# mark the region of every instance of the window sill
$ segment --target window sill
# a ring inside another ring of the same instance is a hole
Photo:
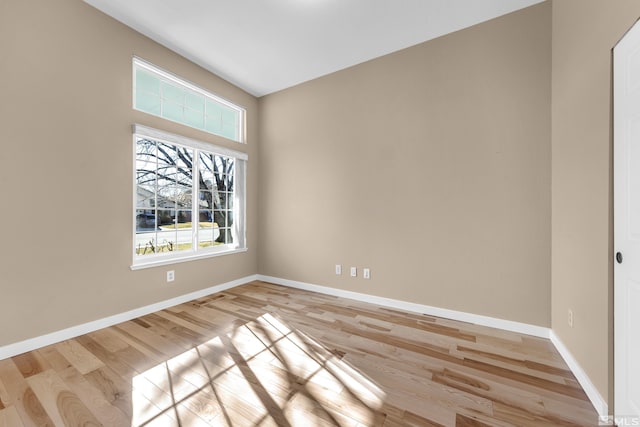
[[[130,270],[138,270],[155,267],[185,262],[202,259],[222,256],[239,253],[247,252],[247,248],[240,248],[218,252],[211,252],[195,254],[186,254],[182,256],[161,257],[157,257],[147,260],[139,260],[130,266]]]

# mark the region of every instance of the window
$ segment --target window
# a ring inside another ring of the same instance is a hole
[[[245,110],[211,93],[158,68],[138,58],[134,58],[133,63],[134,99],[133,104],[135,109],[239,142],[243,142]]]
[[[135,166],[134,189],[134,260],[132,268],[165,264],[177,261],[216,255],[245,249],[244,213],[245,197],[245,166],[248,158],[246,154],[139,125],[134,125],[134,162]]]

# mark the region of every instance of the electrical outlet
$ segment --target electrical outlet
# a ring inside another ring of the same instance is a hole
[[[370,269],[368,268],[364,268],[363,271],[363,278],[366,279],[370,279]]]
[[[353,277],[357,277],[357,267],[351,267],[350,270],[350,276]]]
[[[167,271],[166,276],[166,281],[169,282],[173,282],[175,279],[175,271],[173,270],[169,270],[171,271]]]
[[[335,274],[337,275],[341,275],[342,273],[342,266],[340,264],[336,264],[335,267]]]
[[[568,311],[568,323],[569,327],[573,328],[574,322],[574,315],[572,310],[570,308]]]

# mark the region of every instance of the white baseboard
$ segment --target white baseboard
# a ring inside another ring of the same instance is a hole
[[[600,417],[608,417],[608,404],[594,385],[588,376],[567,348],[555,333],[553,330],[550,334],[550,339],[578,381],[590,400],[596,411]]]
[[[49,345],[69,339],[142,316],[192,300],[229,289],[258,279],[258,275],[253,275],[221,284],[163,301],[139,308],[58,331],[52,333],[0,347],[0,360],[4,359]]]
[[[366,302],[416,313],[425,314],[466,322],[534,336],[549,339],[550,328],[512,321],[458,311],[382,297],[312,284],[263,275],[258,275],[258,280],[269,282],[295,288]]]

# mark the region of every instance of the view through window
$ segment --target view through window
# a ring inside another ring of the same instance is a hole
[[[191,145],[186,138],[179,137],[173,138],[167,133],[163,139],[160,131],[155,131],[156,136],[145,135],[143,131],[135,134],[135,224],[134,257],[136,262],[143,262],[145,258],[162,259],[223,252],[245,247],[241,224],[243,217],[243,191],[238,191],[239,186],[244,187],[244,154],[232,152],[213,146],[208,150],[207,144],[194,141]]]

